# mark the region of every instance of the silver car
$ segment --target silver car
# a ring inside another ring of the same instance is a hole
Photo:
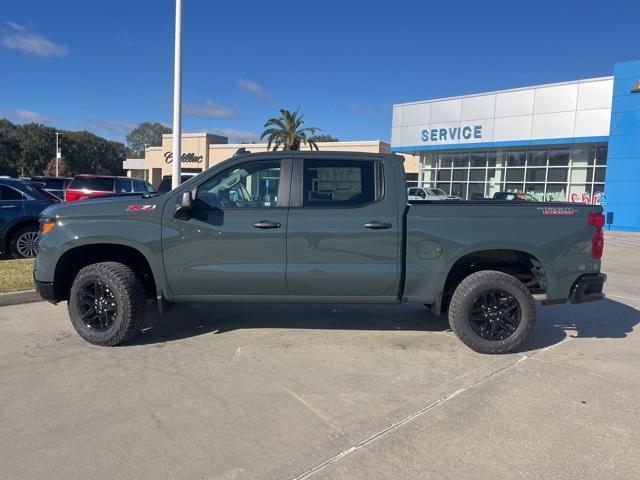
[[[448,194],[441,189],[437,188],[412,187],[407,189],[408,200],[461,200],[461,198],[457,196],[453,196]]]

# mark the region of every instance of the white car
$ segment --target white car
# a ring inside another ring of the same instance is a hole
[[[437,188],[412,187],[407,189],[408,200],[461,200],[460,197],[450,195],[441,189]]]

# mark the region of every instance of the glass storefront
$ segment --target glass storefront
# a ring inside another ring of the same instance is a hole
[[[566,201],[586,203],[599,203],[599,199],[604,191],[607,151],[607,143],[579,144],[571,146],[559,146],[485,150],[473,151],[457,151],[425,152],[421,154],[421,186],[439,188],[451,194],[466,199],[491,198],[497,192],[503,191],[525,193],[540,201]]]

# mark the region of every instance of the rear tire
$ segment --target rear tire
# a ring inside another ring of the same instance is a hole
[[[18,229],[11,237],[9,248],[9,251],[12,257],[17,259],[24,258],[32,258],[36,256],[38,252],[38,234],[39,230],[38,226],[32,225],[28,225]]]
[[[471,274],[460,283],[453,294],[449,307],[449,322],[453,331],[462,342],[476,352],[493,354],[510,353],[518,350],[531,336],[534,329],[536,312],[534,299],[525,286],[513,276],[501,272],[487,270]]]
[[[81,269],[75,278],[71,288],[68,305],[69,313],[74,328],[83,339],[95,345],[114,346],[126,341],[138,334],[142,326],[146,311],[146,303],[145,292],[141,281],[130,267],[116,262],[103,262],[90,265]]]

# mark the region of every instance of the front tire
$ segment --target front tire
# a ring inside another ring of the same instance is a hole
[[[453,331],[462,342],[476,352],[493,354],[510,353],[518,350],[532,335],[535,323],[535,302],[528,290],[519,280],[512,276],[501,272],[487,270],[471,274],[460,283],[453,294],[449,307],[449,322]]]
[[[75,278],[71,288],[68,305],[70,317],[74,328],[83,339],[95,345],[115,346],[128,340],[140,332],[146,312],[145,292],[142,283],[133,270],[123,264],[115,262],[103,262],[89,265],[81,269]]]
[[[12,236],[10,242],[9,251],[12,257],[17,259],[24,258],[32,258],[36,256],[38,252],[38,227],[34,225],[28,225],[18,229]]]

